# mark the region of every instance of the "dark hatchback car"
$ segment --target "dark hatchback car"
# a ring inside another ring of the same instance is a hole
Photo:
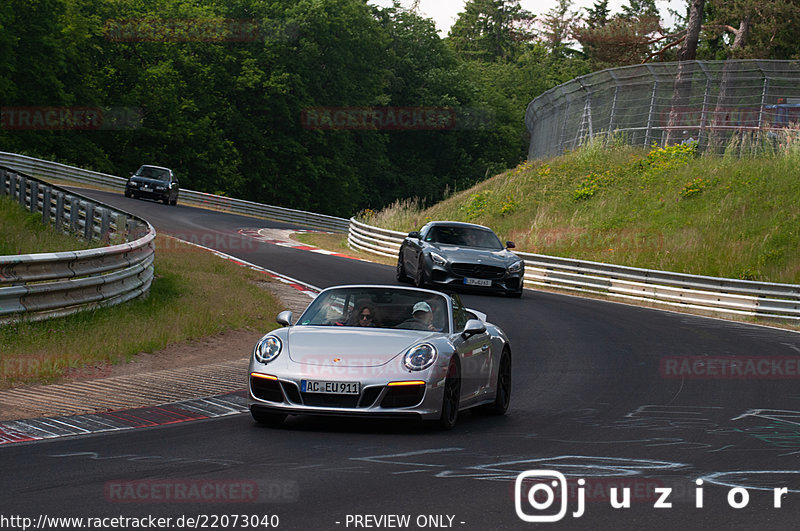
[[[467,223],[447,221],[428,222],[419,232],[410,232],[400,246],[396,274],[399,282],[411,278],[418,287],[428,285],[454,287],[460,286],[504,293],[519,298],[523,292],[524,262],[508,249],[514,248],[514,243],[509,241],[504,246],[494,232],[487,227]]]
[[[137,198],[141,197],[163,201],[165,204],[176,205],[179,193],[179,182],[172,170],[162,167],[147,165],[143,165],[134,173],[129,178],[126,184],[124,195],[127,197],[132,197]]]

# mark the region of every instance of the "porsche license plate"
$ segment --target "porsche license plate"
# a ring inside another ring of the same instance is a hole
[[[487,279],[464,278],[464,284],[474,286],[491,287],[491,280]]]
[[[301,380],[301,391],[307,393],[341,394],[354,395],[358,395],[360,392],[360,382],[319,381],[315,380]]]

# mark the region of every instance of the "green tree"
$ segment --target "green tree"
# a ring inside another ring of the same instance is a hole
[[[621,6],[621,14],[622,18],[633,19],[660,19],[660,15],[655,0],[628,0],[628,3]]]
[[[709,18],[709,31],[723,35],[723,47],[729,57],[742,58],[794,59],[800,57],[800,44],[797,39],[797,35],[800,30],[800,4],[791,0],[731,0],[723,2],[719,0],[708,0],[712,14]]]
[[[448,37],[449,43],[464,57],[489,61],[506,60],[513,59],[520,49],[521,44],[532,41],[534,34],[531,26],[535,18],[533,14],[521,8],[519,0],[468,0],[464,8],[451,28]]]
[[[574,53],[568,46],[572,40],[572,28],[578,19],[578,13],[570,10],[573,4],[572,0],[558,0],[558,5],[543,15],[542,24],[543,28],[542,35],[550,50],[554,54],[558,56],[563,56]]]

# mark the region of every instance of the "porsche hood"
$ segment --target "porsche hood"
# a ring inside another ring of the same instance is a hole
[[[286,339],[288,353],[291,360],[297,363],[320,366],[353,367],[374,367],[384,365],[397,356],[403,355],[409,347],[441,334],[424,331],[339,327],[296,326],[288,329]]]

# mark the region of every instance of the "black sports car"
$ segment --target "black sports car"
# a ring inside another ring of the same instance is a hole
[[[131,175],[126,184],[124,195],[127,197],[132,197],[136,198],[143,197],[162,201],[166,204],[173,205],[177,204],[179,192],[179,183],[177,178],[171,169],[156,166],[144,165]]]
[[[410,232],[401,245],[397,265],[397,280],[404,281],[410,277],[419,288],[429,284],[454,287],[459,286],[497,291],[519,298],[523,292],[524,262],[508,249],[514,248],[514,243],[509,241],[504,246],[494,232],[486,227],[469,223],[446,221],[435,221],[427,224],[419,231]]]

